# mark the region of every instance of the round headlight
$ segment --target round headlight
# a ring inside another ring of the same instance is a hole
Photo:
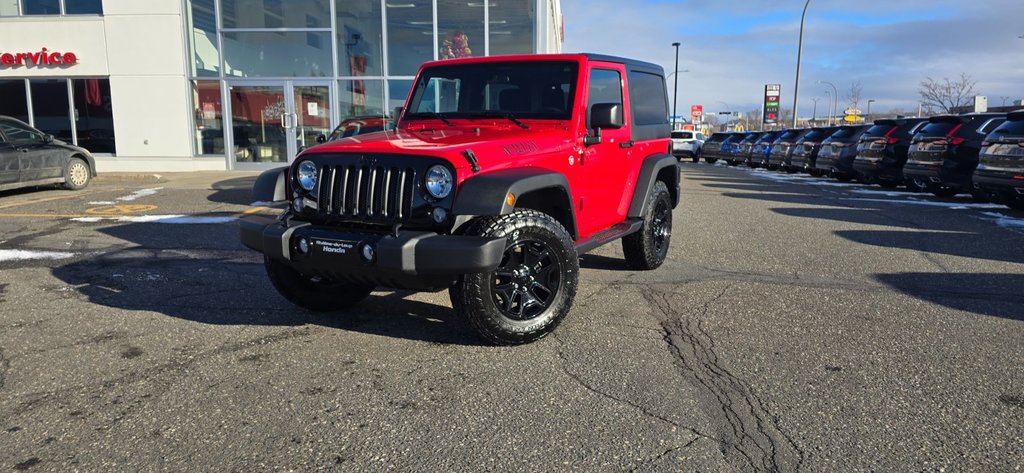
[[[307,191],[311,191],[316,187],[317,179],[317,167],[312,161],[304,161],[298,166],[297,175],[297,180],[302,189]]]
[[[429,194],[434,197],[440,199],[447,197],[451,192],[453,188],[453,178],[451,173],[444,165],[434,165],[428,171],[426,175],[425,182],[426,188]]]

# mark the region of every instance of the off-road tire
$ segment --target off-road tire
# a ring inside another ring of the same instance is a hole
[[[487,237],[503,237],[507,239],[502,264],[492,272],[462,275],[449,290],[453,308],[464,317],[483,340],[496,345],[514,345],[532,342],[549,334],[559,325],[571,309],[577,288],[579,272],[579,262],[572,237],[558,221],[543,212],[526,209],[518,209],[510,214],[493,217],[481,217],[468,228],[466,234]]]
[[[647,201],[641,229],[637,232],[622,238],[622,246],[627,267],[634,270],[652,270],[658,268],[666,259],[671,239],[672,209],[671,196],[666,185],[663,181],[657,181],[654,187],[647,197]]]
[[[85,161],[76,157],[69,159],[65,169],[65,179],[64,188],[71,190],[79,190],[87,187],[91,179],[91,170]]]
[[[373,286],[364,285],[339,281],[329,281],[316,277],[303,275],[281,262],[265,256],[265,265],[269,279],[277,291],[286,299],[295,305],[314,312],[328,312],[341,310],[353,306],[367,297],[374,290]]]

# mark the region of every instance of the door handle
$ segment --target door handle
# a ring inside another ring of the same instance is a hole
[[[629,148],[633,147],[634,143],[634,141],[630,140],[631,141],[620,142],[619,145],[620,148]]]

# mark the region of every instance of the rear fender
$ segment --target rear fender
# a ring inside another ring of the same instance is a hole
[[[646,157],[643,162],[627,217],[642,217],[646,211],[647,197],[653,188],[658,180],[665,181],[671,195],[673,208],[677,207],[679,200],[679,177],[678,160],[670,154],[657,154]]]

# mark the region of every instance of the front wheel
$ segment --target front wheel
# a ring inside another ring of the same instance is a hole
[[[941,198],[949,198],[953,197],[959,193],[958,189],[953,187],[941,185],[932,185],[934,186],[929,186],[928,190],[934,195]]]
[[[265,267],[272,284],[278,292],[290,302],[305,309],[316,312],[327,312],[341,310],[356,304],[366,298],[374,288],[370,286],[338,281],[332,281],[320,277],[301,274],[282,262],[265,257]]]
[[[704,159],[706,163],[713,164],[717,161],[717,158],[707,157],[704,158]]]
[[[85,188],[89,183],[91,179],[91,171],[87,163],[83,160],[79,158],[70,158],[66,166],[65,173],[65,181],[64,188],[71,190],[79,190]]]
[[[523,209],[504,216],[480,218],[467,233],[471,235],[506,239],[505,249],[500,266],[491,272],[463,275],[449,291],[454,309],[464,316],[482,339],[497,345],[515,345],[535,341],[551,333],[570,311],[576,293],[579,270],[578,258],[572,238],[561,224],[548,215],[537,211]]]
[[[910,178],[906,178],[904,183],[907,190],[917,193],[922,193],[928,191],[928,185],[926,181],[920,179]]]
[[[636,270],[652,270],[660,266],[666,258],[671,238],[672,220],[672,213],[671,196],[666,185],[663,181],[657,181],[648,199],[643,217],[643,224],[639,231],[623,238],[622,245],[627,267]]]

